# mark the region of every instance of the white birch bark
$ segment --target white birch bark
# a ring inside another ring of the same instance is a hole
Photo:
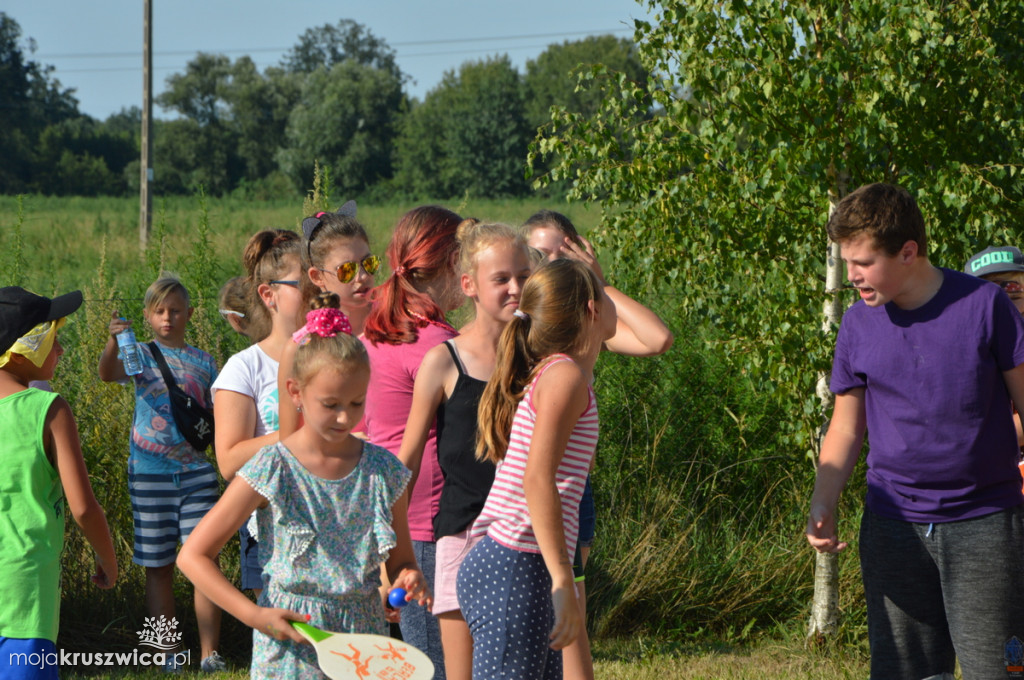
[[[818,642],[834,636],[838,628],[838,555],[833,553],[815,553],[814,591],[807,636],[810,641]],[[827,338],[840,322],[842,313],[842,301],[840,295],[843,278],[839,245],[829,241],[826,261],[825,300],[822,326]],[[834,396],[828,388],[829,374],[823,371],[818,377],[816,393],[819,398],[824,421],[820,430],[816,448],[819,454],[829,423],[828,415],[834,403]],[[846,195],[849,176],[844,170],[837,173],[835,190],[830,193],[830,218],[842,197]]]

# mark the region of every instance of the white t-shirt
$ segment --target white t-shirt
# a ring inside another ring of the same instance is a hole
[[[259,417],[253,437],[258,437],[279,430],[278,362],[265,353],[257,344],[231,356],[210,388],[216,403],[217,391],[224,390],[235,392],[248,396],[254,400]]]

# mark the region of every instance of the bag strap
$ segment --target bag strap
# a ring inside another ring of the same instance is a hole
[[[166,361],[158,347],[155,341],[147,343],[152,355],[159,367],[166,385],[169,391],[173,390],[182,391],[177,384],[171,371]]]

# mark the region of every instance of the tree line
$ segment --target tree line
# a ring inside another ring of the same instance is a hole
[[[538,127],[549,121],[552,106],[588,115],[598,110],[602,92],[578,90],[572,73],[579,65],[601,63],[640,84],[647,76],[631,40],[605,35],[551,45],[520,73],[505,54],[467,62],[452,70],[420,101],[405,92],[410,79],[397,65],[394,51],[370,30],[351,19],[307,30],[278,64],[260,71],[248,55],[233,60],[222,54],[198,53],[182,72],[171,75],[155,103],[175,117],[153,121],[154,190],[160,194],[190,194],[201,186],[211,196],[237,193],[254,198],[293,194],[311,186],[315,163],[328,169],[333,187],[344,195],[434,197],[514,197],[529,193],[525,159]],[[64,88],[54,74],[54,67],[33,61],[34,41],[22,41],[20,25],[11,17],[0,11],[0,194],[37,192],[52,195],[130,195],[138,192],[141,109],[128,107],[102,121],[80,112],[73,89]]]

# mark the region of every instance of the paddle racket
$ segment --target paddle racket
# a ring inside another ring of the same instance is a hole
[[[341,633],[325,631],[305,623],[292,621],[292,626],[314,645],[321,670],[332,680],[433,680],[434,668],[431,661],[422,651],[406,643],[386,636],[367,634]]]

